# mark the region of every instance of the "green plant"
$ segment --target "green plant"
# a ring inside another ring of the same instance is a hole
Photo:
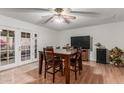
[[[118,65],[122,63],[122,56],[123,52],[120,48],[116,47],[110,50],[110,61],[114,63],[116,65]]]

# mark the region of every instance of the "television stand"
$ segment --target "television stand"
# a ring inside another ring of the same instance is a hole
[[[82,60],[84,61],[88,61],[89,59],[89,50],[87,49],[82,49]]]

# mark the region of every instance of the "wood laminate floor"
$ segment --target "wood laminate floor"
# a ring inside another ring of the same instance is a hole
[[[83,62],[83,69],[81,73],[81,75],[78,75],[78,79],[76,81],[74,77],[74,72],[71,72],[70,77],[71,75],[70,81],[71,79],[71,84],[120,84],[120,83],[124,84],[124,67],[119,67],[119,68],[109,64],[100,64],[93,62]],[[51,74],[47,74],[47,78],[45,80],[43,74],[41,75],[38,74],[38,63],[33,63],[31,64],[30,64],[15,68],[0,72],[0,84],[25,84],[23,83],[30,84],[52,84],[52,76]],[[58,84],[64,84],[65,82],[65,77],[60,75],[62,74],[58,72],[56,75],[55,83]]]

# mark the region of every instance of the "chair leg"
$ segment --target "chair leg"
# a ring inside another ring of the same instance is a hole
[[[82,61],[79,61],[79,67],[81,71],[82,69]]]
[[[75,80],[77,80],[77,75],[76,64],[75,65]]]
[[[47,69],[47,66],[45,62],[45,68],[44,77],[46,80],[46,75],[47,71],[46,73]]]
[[[55,81],[55,67],[53,67],[53,84]]]
[[[79,65],[81,65],[78,61],[78,65],[79,75],[81,74],[80,71],[82,70],[82,66]]]

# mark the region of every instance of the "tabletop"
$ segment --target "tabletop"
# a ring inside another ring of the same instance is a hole
[[[75,49],[68,50],[66,49],[56,49],[55,48],[54,53],[61,54],[67,54],[68,55],[76,53],[78,51]]]

